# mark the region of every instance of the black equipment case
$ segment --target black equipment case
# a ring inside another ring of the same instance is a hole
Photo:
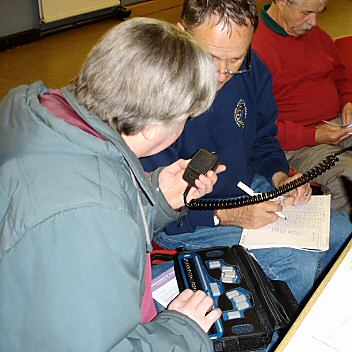
[[[253,256],[242,246],[237,245],[232,247],[218,247],[194,251],[180,251],[175,257],[175,271],[180,290],[187,288],[194,290],[203,290],[214,299],[214,306],[220,308],[223,313],[220,319],[213,325],[208,333],[214,344],[214,351],[221,352],[250,351],[266,347],[271,341],[274,331],[287,328],[296,316],[298,311],[298,305],[286,283],[282,281],[270,280],[265,274]]]

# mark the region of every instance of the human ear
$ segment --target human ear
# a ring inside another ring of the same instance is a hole
[[[150,142],[151,141],[153,141],[157,134],[157,127],[159,126],[153,125],[149,125],[145,127],[141,130],[141,133],[144,139]]]
[[[287,0],[276,0],[276,4],[278,7],[278,8],[282,10],[286,4],[287,2]]]

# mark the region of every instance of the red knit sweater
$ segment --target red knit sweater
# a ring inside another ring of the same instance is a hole
[[[345,73],[345,67],[341,61],[338,53],[330,36],[318,27],[314,27],[311,31],[299,37],[286,36],[282,29],[281,33],[261,19],[252,45],[272,73],[274,93],[279,112],[277,124],[279,129],[278,138],[283,150],[296,150],[308,146],[316,145],[315,138],[315,128],[325,120],[336,118],[345,104],[352,101],[352,82],[348,82]]]

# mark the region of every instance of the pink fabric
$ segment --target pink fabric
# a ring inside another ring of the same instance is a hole
[[[76,126],[85,131],[103,140],[106,140],[101,136],[84,120],[83,120],[69,104],[63,95],[60,89],[53,89],[48,92],[43,94],[39,96],[39,100],[42,106],[45,106],[49,112],[65,121],[70,124]]]
[[[142,311],[142,318],[141,323],[144,324],[149,322],[157,315],[157,311],[152,297],[152,288],[151,290],[152,282],[152,275],[151,264],[150,253],[147,253],[146,257],[145,278],[145,289],[144,296],[143,296],[141,309]]]
[[[50,113],[62,119],[68,123],[77,127],[103,140],[106,140],[101,136],[89,125],[83,120],[69,104],[59,89],[54,89],[39,96],[39,100],[42,106],[46,107]],[[150,253],[146,253],[145,281],[145,290],[141,305],[142,317],[141,321],[143,324],[149,322],[158,314],[152,297],[152,292],[151,288],[152,278],[151,264]]]

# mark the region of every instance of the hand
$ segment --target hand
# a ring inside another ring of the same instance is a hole
[[[188,186],[187,182],[183,180],[182,176],[190,160],[179,159],[179,160],[164,168],[159,175],[159,186],[170,206],[174,209],[178,209],[184,206],[183,194]],[[215,173],[213,171],[209,171],[206,176],[201,174],[195,182],[196,187],[192,187],[187,197],[188,202],[193,199],[196,199],[201,197],[208,193],[212,192],[213,187],[217,180],[217,174],[226,170],[225,165],[219,165]]]
[[[343,124],[347,124],[352,123],[352,102],[347,102],[349,103],[346,103],[341,112],[341,116],[342,122]]]
[[[286,200],[289,204],[294,205],[299,205],[304,204],[309,202],[311,198],[312,190],[310,185],[311,184],[307,183],[285,194],[286,195]],[[291,177],[287,176],[284,172],[278,172],[272,178],[274,186],[278,188],[302,176],[302,174],[298,173]],[[287,198],[291,198],[290,200]]]
[[[283,205],[282,207],[281,201],[267,201],[260,203],[256,204],[242,207],[238,208],[217,210],[216,214],[220,220],[221,225],[228,225],[237,226],[248,229],[257,229],[274,222],[278,220],[278,215],[274,212],[279,212],[283,210]]]
[[[326,123],[323,124],[316,129],[315,138],[317,144],[324,144],[337,145],[350,136],[349,132],[350,133],[352,133],[352,127],[348,128],[344,128]]]
[[[192,319],[207,333],[212,325],[219,319],[222,313],[219,308],[212,310],[213,303],[213,299],[202,291],[198,291],[194,292],[190,289],[186,289],[179,294],[173,301],[171,301],[167,309],[176,311],[181,313],[187,316]]]

